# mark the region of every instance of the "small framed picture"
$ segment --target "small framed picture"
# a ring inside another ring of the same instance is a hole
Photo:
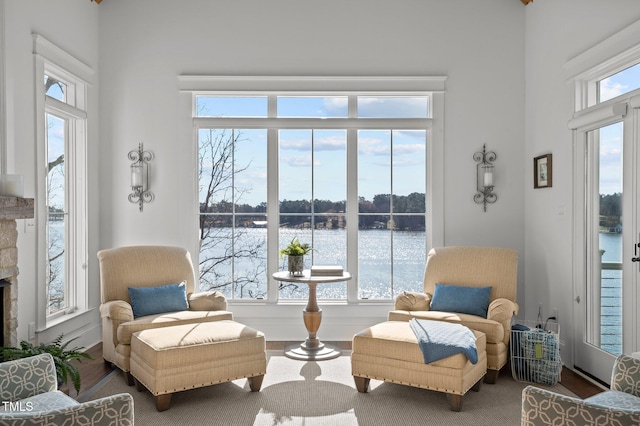
[[[534,189],[543,188],[547,188],[552,187],[552,154],[548,154],[540,156],[534,158]]]

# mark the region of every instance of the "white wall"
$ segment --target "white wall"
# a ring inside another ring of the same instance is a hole
[[[90,118],[91,251],[89,264],[94,303],[98,301],[98,274],[95,253],[98,249],[131,244],[183,244],[196,255],[194,147],[178,117],[185,112],[179,102],[176,76],[183,74],[276,75],[447,75],[444,159],[444,244],[470,244],[512,247],[520,251],[519,300],[524,306],[524,196],[525,78],[525,7],[516,0],[397,0],[329,0],[314,3],[291,0],[241,0],[233,2],[193,0],[104,0],[100,5],[84,0],[16,0],[6,2],[7,109],[9,169],[25,175],[26,196],[33,196],[34,181],[33,60],[31,54],[31,31],[37,31],[97,70],[95,89],[99,90],[99,114]],[[152,165],[152,189],[157,198],[141,212],[126,200],[130,191],[127,154],[141,142],[156,155]],[[299,307],[268,306],[252,311],[241,305],[233,306],[237,318],[254,325],[270,319],[275,338],[305,337]],[[388,307],[362,308],[326,306],[323,339],[348,339],[360,323],[383,319]],[[35,292],[35,234],[20,234],[21,267],[20,338],[26,337],[26,324],[36,318],[32,299]],[[472,200],[475,190],[475,163],[471,156],[485,144],[498,155],[495,174],[498,201],[484,212]],[[99,322],[95,311],[88,325]]]
[[[93,306],[98,304],[98,274],[95,252],[100,248],[131,244],[180,244],[195,249],[192,188],[194,176],[192,140],[182,137],[176,75],[182,74],[294,75],[447,75],[444,175],[445,244],[485,244],[517,248],[520,253],[519,301],[523,308],[520,317],[535,318],[538,302],[545,304],[545,314],[560,309],[561,338],[571,345],[573,297],[571,270],[571,135],[566,125],[572,113],[571,94],[562,67],[570,59],[640,18],[640,3],[635,0],[537,0],[526,7],[516,0],[398,0],[359,0],[307,3],[291,0],[241,0],[233,2],[150,0],[105,0],[100,5],[84,0],[1,0],[4,10],[7,172],[25,175],[25,196],[34,196],[35,167],[32,32],[38,32],[98,71],[93,89],[100,91],[100,102],[90,119],[90,271]],[[141,213],[128,200],[128,152],[141,141],[157,155],[153,163],[153,189],[157,198]],[[19,223],[20,277],[19,338],[26,338],[27,324],[35,320],[35,233],[26,233]],[[489,206],[486,214],[474,202],[474,163],[470,156],[485,143],[499,155],[496,164],[497,203]],[[554,153],[554,183],[551,189],[532,190],[532,157],[547,153]],[[299,307],[278,307],[262,311],[293,318],[297,334],[305,334],[299,320]],[[98,316],[95,311],[80,331],[90,328],[87,339],[93,339]],[[340,324],[332,315],[341,315],[339,307],[325,308],[325,321]],[[292,337],[285,322],[277,333]],[[570,350],[562,352],[565,363],[572,365]],[[381,312],[374,310],[365,312],[366,319],[377,317]],[[40,336],[44,339],[59,332],[57,328]]]
[[[131,244],[180,244],[196,252],[193,141],[181,132],[177,76],[181,74],[228,75],[448,75],[445,103],[445,213],[445,244],[495,245],[515,248],[522,254],[524,242],[523,218],[524,92],[524,6],[518,1],[420,0],[329,0],[314,3],[291,0],[244,0],[232,2],[149,0],[106,0],[100,6],[101,144],[100,148],[101,208],[100,244],[102,248]],[[145,206],[143,213],[127,201],[129,163],[125,155],[141,141],[155,154],[152,189],[157,199]],[[495,172],[498,201],[485,212],[471,200],[475,192],[475,163],[471,156],[485,144],[498,155]],[[291,315],[300,335],[304,337],[299,305],[293,311],[281,306],[264,308],[263,315]],[[242,306],[234,306],[235,318],[257,324],[256,309],[252,310],[253,319]],[[384,319],[388,305],[371,314],[374,320]],[[352,330],[345,329],[333,338],[349,339]],[[325,310],[324,339],[330,319],[337,320]],[[524,294],[521,271],[520,296]]]
[[[34,63],[32,33],[38,33],[94,69],[98,71],[98,10],[96,4],[83,0],[58,0],[54,2],[46,0],[4,1],[5,12],[4,33],[5,41],[7,164],[7,172],[24,175],[25,197],[35,197],[36,161],[34,77]],[[27,339],[27,325],[36,320],[36,304],[36,268],[35,259],[36,233],[32,230],[25,233],[26,225],[35,221],[19,220],[18,225],[19,276],[18,281],[18,339]],[[89,314],[63,325],[39,333],[39,340],[50,341],[62,332],[69,336],[84,335],[76,344],[88,346],[100,340],[98,315],[95,310]],[[98,112],[97,87],[92,87],[89,108],[89,160],[94,166],[97,162],[98,130],[97,122]],[[98,232],[91,232],[89,239],[89,267],[92,288],[89,297],[91,306],[98,307],[99,295],[96,252],[98,245]],[[97,173],[89,175],[90,206],[89,215],[91,229],[98,230],[98,186]],[[96,75],[95,85],[99,84]]]
[[[545,317],[553,315],[553,308],[559,308],[560,338],[566,342],[561,354],[565,365],[573,366],[571,350],[576,325],[573,320],[574,298],[572,274],[572,136],[567,124],[573,113],[573,94],[562,67],[571,59],[640,18],[640,3],[634,0],[616,0],[603,2],[599,0],[537,0],[526,7],[526,137],[524,165],[525,219],[525,304],[529,319],[535,319],[539,303],[544,303]],[[547,153],[553,153],[553,188],[533,190],[533,157]]]

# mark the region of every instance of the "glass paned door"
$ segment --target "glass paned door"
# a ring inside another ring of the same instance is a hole
[[[587,136],[589,148],[598,161],[592,171],[595,192],[591,192],[593,208],[590,221],[592,240],[588,246],[592,248],[589,253],[592,272],[589,277],[590,284],[587,293],[587,342],[613,355],[619,355],[622,351],[622,288],[623,284],[622,263],[622,234],[623,174],[622,159],[623,123],[619,122],[591,131]]]
[[[629,195],[633,186],[632,162],[630,137],[626,135],[624,121],[619,121],[580,133],[579,144],[585,155],[584,180],[584,250],[585,255],[582,288],[577,297],[577,323],[581,329],[582,337],[575,352],[575,367],[607,383],[610,379],[611,369],[616,356],[622,353],[625,347],[625,311],[629,311],[630,299],[625,297],[632,285],[633,274],[630,260],[629,251],[624,249],[632,242],[634,210]]]

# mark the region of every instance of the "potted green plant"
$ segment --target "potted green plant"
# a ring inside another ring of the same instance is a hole
[[[52,355],[56,369],[58,384],[59,389],[63,385],[67,383],[70,379],[76,391],[79,392],[81,385],[81,381],[80,374],[77,367],[72,361],[76,361],[81,362],[85,359],[93,359],[91,355],[81,350],[85,349],[81,347],[76,347],[68,349],[69,345],[75,338],[63,343],[63,334],[48,344],[41,343],[36,345],[26,341],[20,341],[20,348],[5,347],[1,348],[2,359],[5,361],[28,357],[44,353],[48,353]]]
[[[306,243],[300,243],[295,236],[288,245],[280,250],[280,255],[281,257],[285,255],[288,257],[288,270],[291,275],[302,275],[303,271],[303,261],[304,255],[313,250],[310,244]]]

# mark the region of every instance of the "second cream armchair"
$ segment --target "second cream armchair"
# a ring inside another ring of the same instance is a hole
[[[396,298],[395,309],[388,314],[388,321],[408,321],[412,318],[445,321],[463,324],[474,330],[482,332],[486,335],[487,371],[484,382],[495,383],[500,369],[507,363],[512,318],[518,311],[518,305],[516,301],[517,283],[517,253],[514,249],[486,247],[452,246],[432,249],[428,254],[424,275],[424,293],[405,292]],[[491,287],[486,317],[452,310],[443,311],[433,309],[431,303],[437,284],[473,287]]]
[[[195,292],[195,273],[189,252],[182,247],[160,246],[130,246],[99,251],[101,302],[100,310],[102,318],[103,354],[105,361],[111,362],[126,373],[128,383],[133,386],[133,379],[130,374],[131,336],[136,332],[148,329],[186,324],[226,320],[233,320],[233,314],[227,310],[226,296],[217,291],[199,293]],[[188,309],[135,317],[129,294],[129,288],[148,288],[182,283],[186,286]]]

